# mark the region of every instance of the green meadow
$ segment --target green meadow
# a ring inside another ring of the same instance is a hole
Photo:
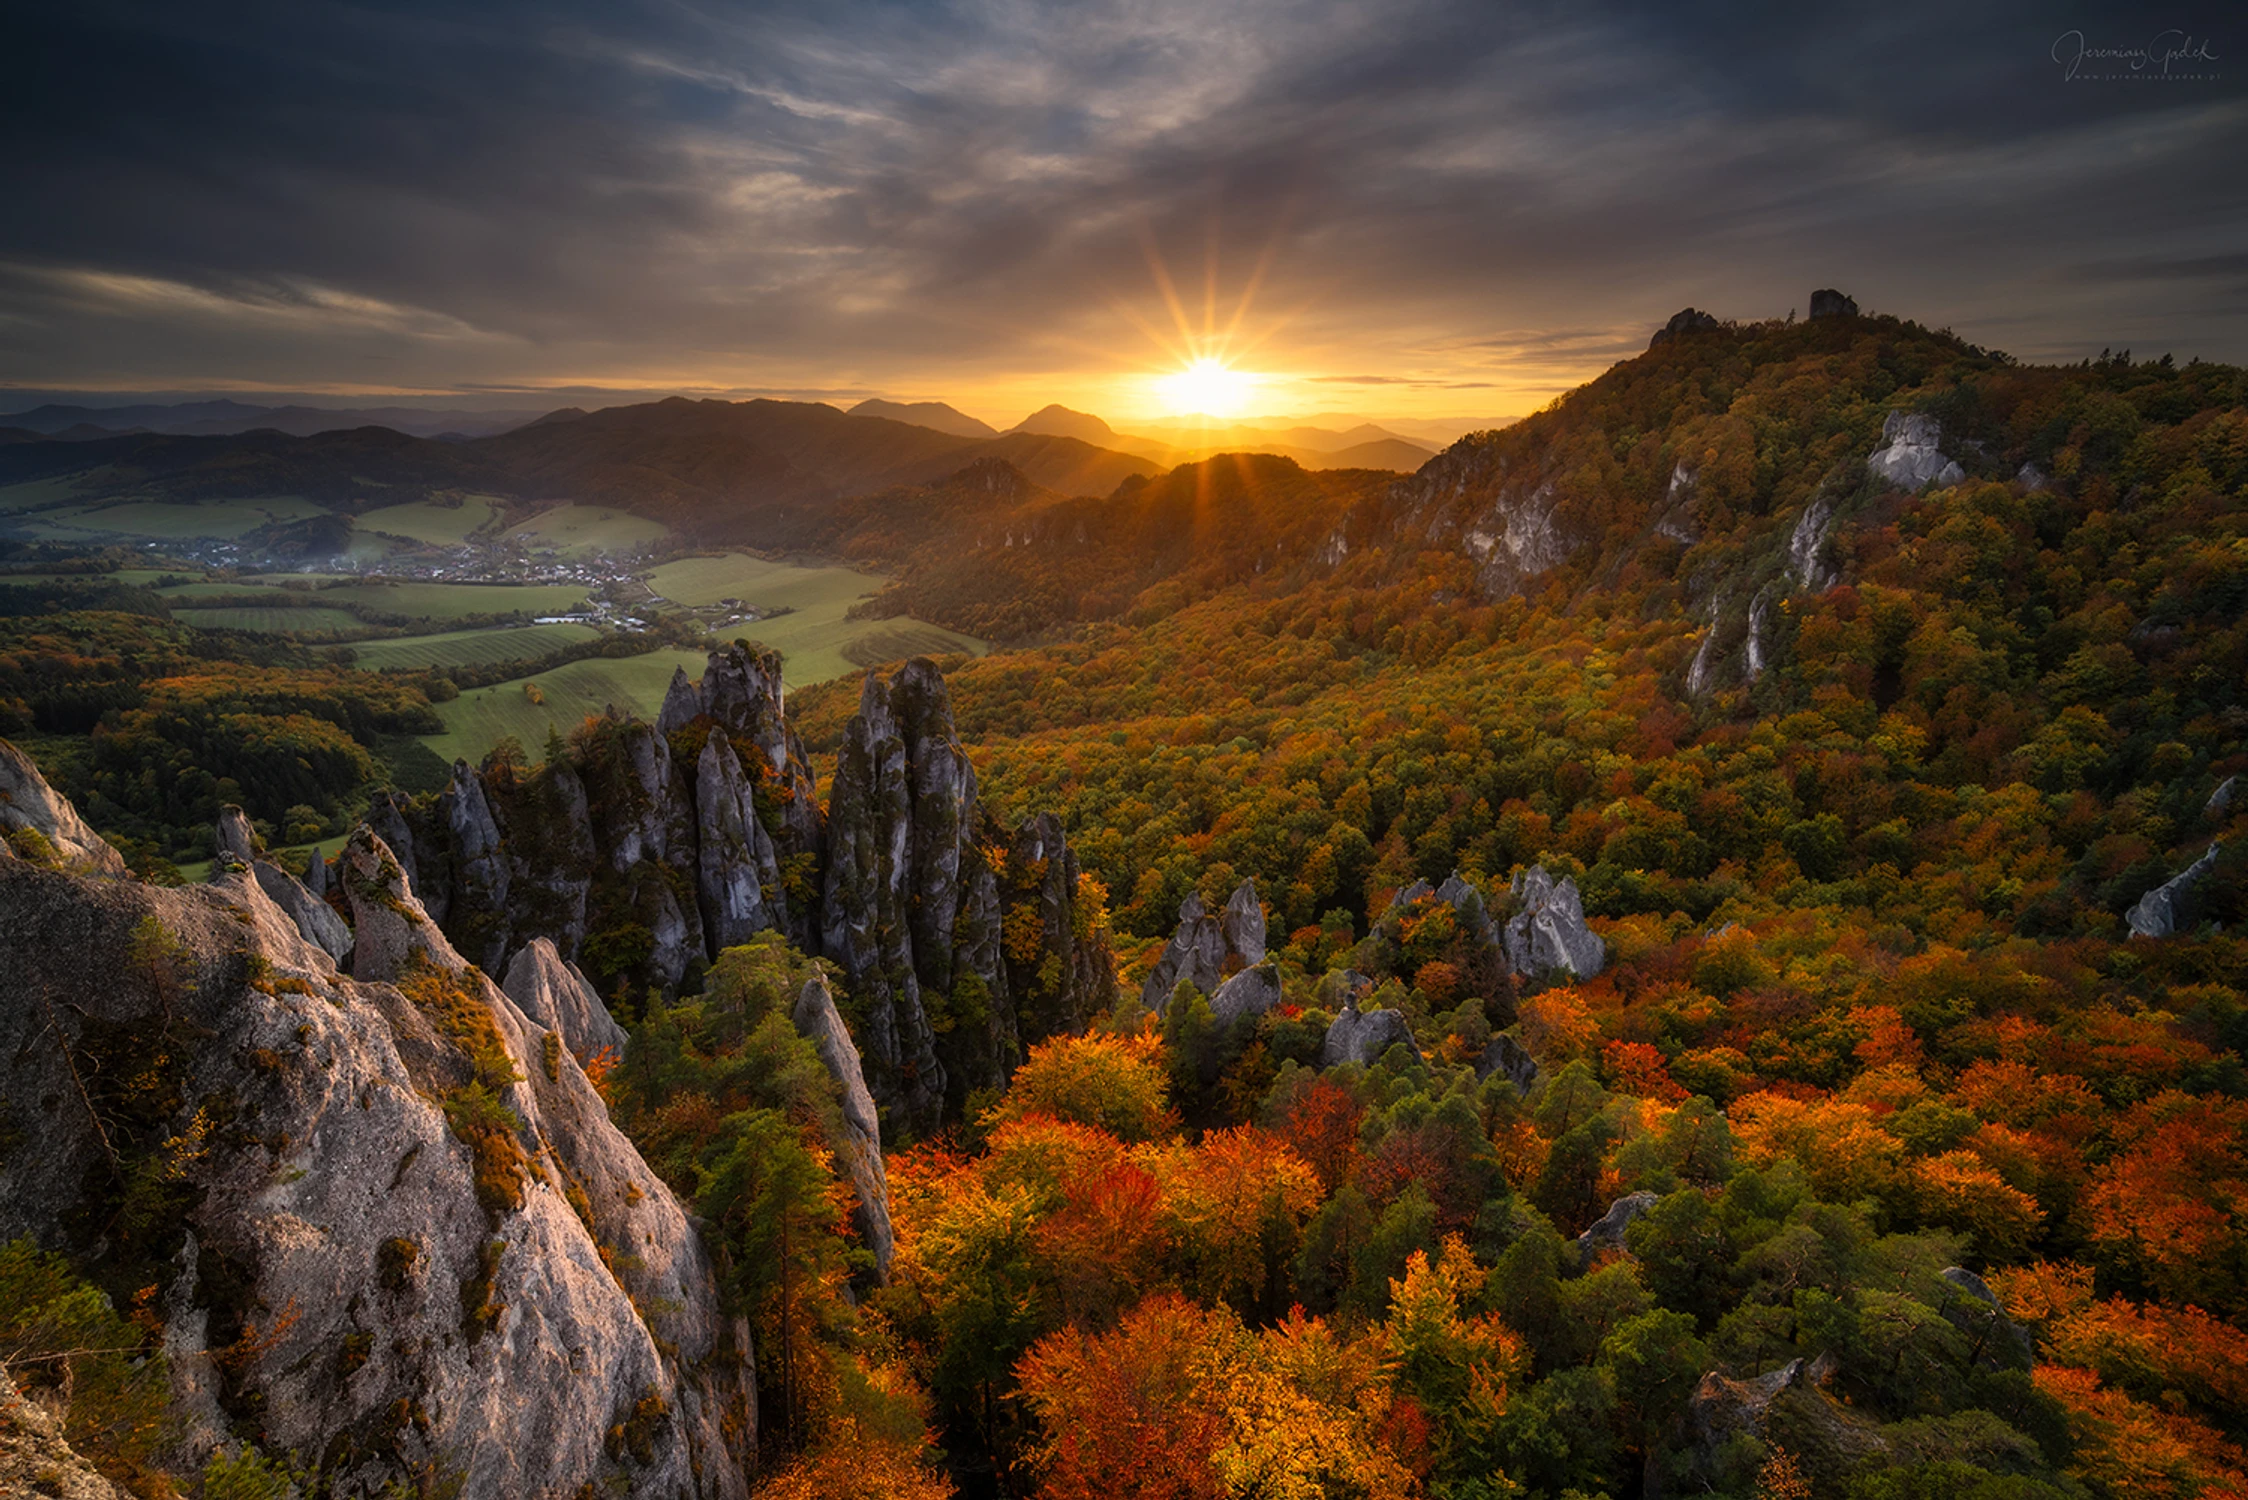
[[[80,540],[109,536],[169,540],[200,538],[233,539],[267,524],[300,520],[323,514],[321,507],[293,495],[246,500],[217,500],[189,503],[141,501],[72,505],[11,516],[10,525],[39,539]],[[0,499],[0,508],[24,509],[14,497],[35,486],[12,486]]]
[[[570,503],[542,513],[512,527],[506,534],[533,549],[552,548],[572,557],[627,549],[659,541],[669,533],[662,524],[615,508]]]
[[[279,634],[298,634],[365,631],[370,627],[344,610],[318,606],[204,606],[186,605],[173,607],[173,618],[182,624],[209,629],[230,629]]]
[[[322,591],[322,599],[357,604],[390,614],[436,621],[455,619],[472,614],[520,611],[534,616],[565,612],[587,600],[587,590],[580,584],[537,584],[455,583],[420,581],[353,583]]]
[[[797,689],[916,654],[983,653],[983,641],[915,619],[847,620],[849,606],[870,595],[883,579],[847,568],[772,562],[742,554],[684,559],[654,569],[650,586],[670,603],[702,608],[732,597],[759,609],[787,609],[791,612],[716,630],[721,637],[748,639],[782,652],[785,684]],[[463,693],[458,700],[437,707],[448,729],[423,741],[441,757],[477,760],[499,739],[512,734],[536,757],[550,727],[566,733],[585,717],[613,705],[623,712],[654,717],[676,666],[699,678],[704,666],[703,653],[667,649],[641,657],[579,661],[532,678],[546,701],[533,704],[521,679]]]
[[[908,617],[880,620],[846,619],[850,606],[872,595],[884,579],[841,566],[805,566],[734,553],[716,557],[692,557],[655,568],[649,582],[657,594],[677,604],[700,607],[733,597],[758,610],[786,609],[791,612],[717,630],[722,637],[753,639],[783,653],[785,680],[793,687],[829,680],[863,667],[918,654],[981,653],[985,644],[972,637]]]
[[[447,762],[461,757],[475,762],[504,737],[515,736],[536,760],[550,729],[566,734],[584,719],[614,705],[620,712],[654,718],[676,667],[684,667],[692,678],[700,676],[706,658],[700,651],[664,650],[642,656],[618,659],[596,658],[573,662],[531,678],[463,692],[457,700],[436,706],[447,727],[443,734],[423,737],[423,743]],[[533,702],[525,681],[535,683],[544,703]]]
[[[500,512],[487,496],[456,497],[450,504],[439,501],[420,501],[373,510],[355,517],[354,526],[357,533],[371,533],[434,545],[451,547],[464,545],[473,532],[491,522]]]
[[[593,627],[568,622],[511,628],[488,628],[368,641],[354,647],[357,665],[367,670],[440,668],[477,665],[536,657],[598,636],[601,632]]]

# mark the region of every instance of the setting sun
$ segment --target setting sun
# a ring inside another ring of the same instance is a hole
[[[1179,415],[1231,416],[1241,414],[1259,384],[1258,377],[1229,367],[1215,358],[1197,358],[1184,369],[1154,381],[1158,394],[1172,413]]]

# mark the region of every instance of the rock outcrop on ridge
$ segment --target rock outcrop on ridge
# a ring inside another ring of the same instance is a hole
[[[1361,1012],[1353,998],[1336,1016],[1323,1039],[1319,1065],[1328,1069],[1348,1062],[1364,1067],[1374,1065],[1394,1045],[1404,1045],[1418,1062],[1422,1055],[1404,1015],[1396,1009],[1384,1008]]]
[[[1145,1007],[1162,1014],[1178,981],[1187,980],[1206,996],[1214,995],[1229,976],[1262,963],[1265,957],[1266,921],[1253,881],[1244,881],[1235,889],[1222,913],[1211,917],[1197,894],[1190,893],[1179,908],[1179,921],[1174,936],[1143,984],[1142,1000]]]
[[[1933,485],[1946,486],[1959,483],[1966,476],[1963,468],[1940,451],[1942,432],[1940,423],[1934,416],[1893,411],[1885,419],[1882,436],[1883,446],[1867,458],[1868,470],[1902,489],[1917,490]]]
[[[318,893],[257,851],[254,833],[245,814],[238,806],[223,807],[214,832],[214,878],[233,867],[249,871],[267,896],[293,920],[302,936],[340,965],[350,952],[353,937],[347,924]],[[311,872],[324,883],[325,861],[315,854],[310,865]]]
[[[0,740],[0,860],[12,857],[94,875],[121,877],[128,873],[124,858],[86,823],[69,801],[53,791],[31,760],[13,745]]]
[[[604,997],[677,990],[721,952],[769,929],[840,965],[851,988],[867,1085],[899,1126],[925,1132],[977,1089],[1001,1086],[1029,1043],[1081,1027],[1113,1004],[1113,969],[1097,912],[1080,903],[1081,872],[1055,817],[1034,816],[1011,834],[991,825],[955,730],[944,678],[927,660],[909,662],[886,681],[870,675],[823,810],[805,745],[787,721],[779,656],[738,645],[711,654],[700,682],[676,673],[655,724],[613,717],[591,720],[534,770],[497,756],[480,768],[457,763],[445,792],[431,802],[378,796],[367,817],[450,942],[490,973],[506,972],[540,940]],[[1261,955],[1262,912],[1251,912]]]
[[[2130,937],[2158,938],[2170,936],[2182,928],[2191,926],[2198,914],[2200,885],[2216,867],[2221,845],[2214,840],[2205,852],[2182,872],[2145,894],[2126,914],[2126,923]]]
[[[844,1135],[833,1143],[838,1161],[854,1190],[853,1218],[862,1240],[875,1259],[877,1279],[886,1280],[895,1249],[877,1110],[864,1078],[860,1058],[823,974],[817,974],[805,984],[791,1014],[798,1031],[811,1041],[839,1087]]]
[[[1555,882],[1541,864],[1517,874],[1511,888],[1521,908],[1505,925],[1504,943],[1510,964],[1516,973],[1534,977],[1565,969],[1580,979],[1597,976],[1606,964],[1606,943],[1585,924],[1580,895],[1571,877]]]
[[[629,1038],[576,966],[562,959],[549,939],[540,936],[517,952],[500,986],[534,1024],[558,1034],[572,1055],[583,1062],[605,1051],[621,1059]]]
[[[0,1123],[42,1145],[0,1158],[0,1240],[24,1234],[71,1254],[110,1287],[152,1286],[190,1461],[253,1421],[268,1449],[315,1456],[336,1493],[367,1493],[426,1474],[458,1478],[463,1493],[744,1497],[754,1448],[755,1392],[747,1329],[722,1313],[712,1265],[682,1206],[622,1135],[571,1054],[453,949],[383,840],[362,828],[340,858],[340,878],[356,918],[349,977],[241,868],[201,887],[166,889],[0,860],[0,969],[12,977],[11,1003],[0,1010]]]

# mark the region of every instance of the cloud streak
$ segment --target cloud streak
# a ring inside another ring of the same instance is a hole
[[[1,94],[0,381],[18,385],[363,384],[377,365],[403,386],[765,386],[944,395],[1007,418],[1054,395],[1128,408],[1174,325],[1147,264],[1151,245],[1191,325],[1226,320],[1265,267],[1240,335],[1277,394],[1516,411],[1644,346],[1646,332],[1687,302],[1740,318],[1782,314],[1817,284],[2038,357],[2112,344],[2248,359],[2248,309],[2211,304],[2248,225],[2248,179],[2208,164],[2248,158],[2248,77],[2135,91],[2071,89],[2048,58],[2050,26],[2031,9],[1896,5],[1861,23],[1756,8],[1495,6],[1412,0],[1122,0],[722,6],[701,0],[489,5],[86,2],[27,15],[15,53],[31,61]],[[2125,8],[2070,24],[2133,30]]]

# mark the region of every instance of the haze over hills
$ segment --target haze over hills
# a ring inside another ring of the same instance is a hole
[[[870,398],[849,408],[850,415],[880,417],[921,426],[967,438],[992,438],[1000,435],[997,429],[940,401],[895,402],[878,398]]]
[[[376,425],[418,436],[487,436],[539,419],[544,409],[506,410],[447,409],[406,405],[333,408],[298,405],[269,407],[222,398],[195,402],[114,406],[46,404],[21,412],[0,414],[0,426],[62,436],[97,436],[140,431],[180,435],[220,435],[272,430],[300,436]]]
[[[375,423],[297,436],[262,425],[234,434],[92,431],[80,425],[45,434],[12,429],[0,452],[0,483],[66,479],[78,496],[202,500],[296,494],[339,510],[358,511],[447,490],[469,490],[533,502],[564,499],[621,506],[706,540],[754,540],[761,519],[842,496],[935,482],[986,459],[1009,463],[1030,482],[1065,495],[1108,495],[1121,484],[1202,457],[1210,448],[1185,448],[1119,436],[1097,417],[1050,408],[1003,434],[978,437],[893,418],[879,405],[847,413],[817,402],[673,399],[587,411],[564,408],[485,437],[437,440]],[[1255,429],[1232,429],[1225,435],[1318,469],[1415,468],[1427,453],[1393,438],[1345,443],[1361,436],[1294,429],[1286,436],[1337,445],[1330,451],[1268,441]],[[254,419],[232,408],[173,414],[173,425]],[[60,409],[49,408],[40,420],[60,421]]]
[[[1100,446],[1141,456],[1169,467],[1228,452],[1273,454],[1288,457],[1309,468],[1379,468],[1410,472],[1433,455],[1435,450],[1365,422],[1342,432],[1269,418],[1263,422],[1183,418],[1163,423],[1146,433],[1119,433],[1103,418],[1055,404],[1029,415],[1011,431],[1063,434]]]

